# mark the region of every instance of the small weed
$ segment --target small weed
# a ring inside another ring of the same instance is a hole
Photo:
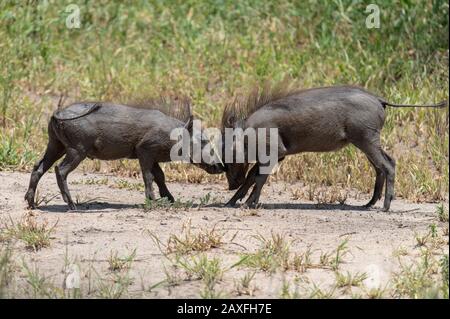
[[[42,275],[39,270],[36,266],[31,269],[24,261],[23,266],[26,277],[26,282],[29,288],[25,289],[25,291],[28,295],[31,291],[30,297],[35,298],[52,298],[61,297],[63,294],[61,289],[57,289],[49,280],[49,278]]]
[[[420,260],[416,261],[409,265],[405,265],[400,260],[400,271],[393,276],[394,296],[413,298],[442,298],[446,295],[448,295],[448,286],[445,288],[445,280],[440,282],[435,279],[440,267],[443,279],[446,275],[445,271],[447,265],[447,274],[448,272],[448,264],[446,265],[445,256],[440,262],[436,260],[433,254],[429,249],[425,249],[421,255]]]
[[[245,295],[252,296],[256,288],[251,286],[251,283],[256,273],[257,272],[248,272],[242,277],[237,281],[235,281],[235,290],[238,296],[240,296]]]
[[[330,299],[335,298],[335,296],[336,286],[333,286],[326,290],[321,289],[320,287],[313,283],[313,286],[309,294],[309,298],[314,299]]]
[[[353,286],[357,287],[361,285],[363,281],[368,277],[365,273],[358,273],[358,272],[353,275],[349,272],[345,272],[347,273],[345,274],[339,272],[335,272],[336,278],[336,284],[337,288],[350,288]]]
[[[209,287],[213,287],[217,282],[221,280],[223,275],[224,271],[221,266],[221,261],[217,258],[209,259],[206,255],[202,255],[189,258],[191,259],[178,260],[178,264],[186,273],[188,277],[194,279],[201,280]]]
[[[117,251],[111,252],[108,260],[109,268],[107,268],[111,271],[119,271],[126,270],[130,268],[132,263],[133,262],[136,255],[136,249],[135,249],[127,256],[123,257],[119,257]]]
[[[416,247],[422,247],[426,246],[426,245],[429,241],[431,237],[431,232],[429,232],[424,235],[415,234]]]
[[[8,287],[11,282],[14,269],[13,265],[12,256],[12,250],[9,245],[2,245],[0,248],[0,298],[3,298],[7,296],[6,292]]]
[[[188,223],[185,223],[182,228],[181,235],[179,236],[172,234],[169,238],[166,246],[168,254],[174,253],[175,254],[186,254],[192,252],[203,252],[211,249],[220,247],[223,243],[223,239],[224,233],[217,231],[215,225],[211,230],[203,229],[195,233],[192,231],[191,220],[189,220]]]
[[[402,246],[394,250],[392,254],[394,258],[395,257],[406,256],[408,255],[408,249]]]
[[[442,280],[443,285],[442,286],[442,292],[444,300],[449,298],[449,256],[448,254],[441,257],[440,264]]]
[[[199,208],[200,208],[206,205],[210,202],[211,198],[211,194],[208,192],[207,194],[203,196],[199,199],[200,201]]]
[[[51,195],[47,195],[41,196],[39,190],[37,190],[35,196],[35,206],[37,207],[41,206],[41,204],[47,205],[49,202],[58,196],[58,194]]]
[[[50,245],[50,236],[57,224],[57,221],[51,228],[46,221],[40,224],[37,222],[33,214],[27,212],[17,224],[10,218],[11,224],[9,225],[5,225],[5,229],[2,235],[2,239],[10,239],[14,238],[20,240],[24,242],[27,249],[31,249],[35,251]]]
[[[448,209],[447,211],[442,203],[436,207],[436,213],[440,222],[444,222],[448,223],[449,221],[449,214]]]
[[[384,298],[385,292],[386,292],[386,288],[377,287],[377,288],[366,289],[365,292],[366,295],[368,299],[380,299]]]
[[[340,264],[344,262],[344,258],[349,252],[347,245],[348,243],[348,238],[344,239],[333,252],[321,252],[321,254],[319,260],[319,266],[323,268],[327,268],[328,267],[332,269],[334,271],[338,270],[340,266]]]
[[[115,188],[124,189],[132,191],[136,191],[143,192],[145,189],[145,187],[143,183],[132,183],[126,180],[122,179],[121,179],[117,181],[116,180],[113,186]]]
[[[91,178],[83,179],[76,181],[71,182],[71,184],[76,185],[80,184],[87,185],[107,185],[109,181],[108,178],[104,177],[106,178]]]
[[[165,197],[154,200],[146,199],[144,204],[142,208],[143,208],[145,212],[156,210],[160,209],[168,211],[169,210],[188,210],[193,207],[193,202],[189,200],[190,201],[183,202],[179,199],[175,200],[176,201],[172,203]]]
[[[220,299],[224,298],[224,295],[222,291],[219,291],[217,290],[215,285],[212,286],[212,287],[206,284],[205,284],[201,292],[200,293],[200,297],[204,299]]]
[[[132,278],[129,277],[128,273],[124,274],[118,273],[114,273],[113,277],[104,279],[100,278],[97,284],[97,297],[105,299],[118,299],[122,297],[128,293],[128,288],[133,282]]]
[[[302,273],[313,266],[311,255],[312,255],[311,246],[308,246],[305,252],[304,252],[300,254],[296,254],[294,255],[290,264],[292,269],[298,272]]]
[[[283,280],[283,281],[280,294],[280,298],[285,299],[296,299],[300,298],[300,295],[298,291],[298,287],[296,286],[294,290],[295,291],[291,291],[291,287],[290,283],[286,280]]]
[[[75,199],[75,204],[78,205],[85,205],[104,199],[101,197],[94,197],[92,198],[85,194],[76,194]]]
[[[242,265],[249,267],[259,269],[264,271],[273,272],[277,269],[281,267],[284,269],[289,269],[289,259],[290,255],[289,248],[290,243],[286,242],[284,236],[271,232],[271,238],[267,239],[260,235],[254,237],[261,242],[261,248],[254,253],[242,255],[245,259]]]

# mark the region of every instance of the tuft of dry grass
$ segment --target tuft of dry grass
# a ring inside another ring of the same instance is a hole
[[[136,254],[136,250],[133,250],[131,253],[123,257],[119,256],[117,251],[111,251],[108,261],[109,266],[108,269],[113,272],[118,271],[126,270],[130,268],[133,261],[134,261]]]
[[[17,223],[10,219],[10,223],[5,224],[0,238],[4,240],[18,239],[24,242],[26,248],[36,251],[42,248],[50,246],[51,234],[57,225],[57,221],[53,226],[49,226],[47,221],[44,220],[41,224],[36,219],[35,215],[31,212],[27,212]]]
[[[171,234],[168,240],[167,245],[167,252],[177,254],[186,254],[192,252],[202,252],[207,251],[214,248],[218,248],[223,245],[224,241],[223,242],[224,233],[217,230],[215,225],[210,229],[201,229],[197,232],[193,233],[192,228],[191,222],[190,220],[183,225],[180,237],[179,235]]]
[[[449,214],[448,209],[446,209],[442,203],[436,207],[436,213],[439,221],[441,222],[448,223],[449,221]]]
[[[336,286],[339,288],[344,288],[348,289],[354,286],[355,287],[359,287],[367,277],[367,273],[362,273],[356,272],[358,273],[353,274],[347,271],[346,273],[342,273],[338,271],[335,272],[336,280]]]
[[[254,292],[255,292],[256,288],[253,284],[252,286],[252,281],[256,273],[257,272],[246,272],[243,277],[242,277],[235,281],[234,285],[234,289],[237,295],[240,296],[253,296]]]
[[[225,232],[217,230],[215,225],[211,229],[202,228],[197,231],[194,231],[190,219],[183,224],[180,235],[171,234],[164,245],[155,234],[150,233],[150,235],[154,241],[165,255],[173,254],[177,256],[184,255],[196,252],[204,252],[212,249],[221,247],[224,243]]]
[[[286,241],[285,236],[283,235],[272,232],[270,237],[266,238],[261,234],[254,236],[260,243],[260,248],[255,252],[242,255],[242,266],[253,268],[269,272],[273,272],[279,268],[288,269],[290,260],[290,252],[289,248],[291,243]]]

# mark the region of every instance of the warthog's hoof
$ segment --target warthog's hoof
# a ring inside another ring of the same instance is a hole
[[[256,208],[258,204],[253,202],[251,203],[246,203],[242,206],[245,208],[250,209],[254,209]]]
[[[366,204],[362,206],[366,208],[372,208],[370,207],[374,206],[375,203],[373,202],[369,202]]]
[[[234,202],[229,202],[225,204],[224,207],[229,208],[234,208],[236,207],[236,203]]]
[[[76,206],[73,202],[69,202],[71,203],[68,203],[69,209],[69,211],[73,211],[77,210]]]
[[[26,197],[24,197],[28,204],[28,208],[33,209],[37,208],[36,207],[36,205],[34,199],[34,193],[32,192],[27,192],[25,196]]]
[[[174,197],[170,194],[163,197],[167,198],[170,203],[174,203],[175,201]]]

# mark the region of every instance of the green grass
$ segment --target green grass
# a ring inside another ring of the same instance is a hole
[[[13,271],[12,251],[11,246],[2,244],[0,246],[0,298],[6,298]]]
[[[0,3],[0,128],[0,169],[28,170],[46,146],[46,122],[62,92],[69,96],[68,101],[94,99],[119,101],[143,94],[177,93],[192,97],[195,114],[210,125],[219,125],[223,105],[236,93],[255,83],[292,77],[303,87],[339,84],[359,84],[395,102],[416,103],[448,99],[448,4],[445,0],[426,1],[414,0],[378,1],[381,12],[381,29],[365,29],[365,7],[373,1],[354,0],[314,1],[279,1],[245,0],[236,2],[219,0],[203,1],[85,1],[79,4],[81,15],[81,29],[68,29],[64,23],[68,14],[65,10],[70,1],[42,1],[26,3],[9,0]],[[448,110],[410,109],[389,109],[382,137],[385,148],[397,161],[397,195],[413,200],[443,200],[448,192]],[[370,165],[360,152],[351,147],[336,153],[299,155],[286,160],[276,178],[287,180],[302,180],[315,185],[341,185],[365,192],[371,192],[374,177]],[[168,179],[195,182],[224,177],[192,177],[199,172],[193,168],[170,166]],[[138,164],[128,161],[109,164],[111,171],[138,171]],[[100,166],[97,161],[84,164],[90,170],[98,170]]]
[[[436,207],[436,213],[440,222],[444,222],[448,223],[449,221],[449,216],[448,209],[446,209],[442,203]]]
[[[448,298],[449,294],[448,281],[449,283],[448,270],[448,254],[441,256],[439,260],[428,250],[421,251],[421,256],[412,263],[408,265],[400,263],[401,269],[393,278],[393,297],[404,297],[417,299],[428,298]]]

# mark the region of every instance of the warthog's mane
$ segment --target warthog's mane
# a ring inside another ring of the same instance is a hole
[[[127,99],[119,99],[116,103],[130,107],[152,110],[157,110],[170,117],[175,118],[186,123],[192,114],[190,99],[186,97],[172,96],[163,96],[155,97],[141,96]],[[61,96],[58,103],[56,112],[61,111],[73,104],[72,103],[66,104],[64,103],[65,97]],[[76,103],[81,104],[85,103],[88,104],[93,104],[97,106],[101,106],[109,103],[87,100],[83,101],[77,101]],[[96,110],[89,110],[86,115],[90,113]]]
[[[240,94],[235,96],[232,101],[225,106],[222,116],[222,128],[233,127],[236,122],[244,120],[256,111],[267,104],[300,92],[305,90],[295,88],[294,82],[282,81],[275,84],[268,82],[265,83],[261,86],[254,86],[246,95]]]
[[[161,96],[156,98],[150,97],[144,97],[134,98],[124,103],[125,105],[136,108],[141,108],[146,109],[157,110],[163,113],[168,116],[172,117],[184,122],[188,120],[192,113],[191,108],[191,104],[190,100],[186,97],[166,96]]]

